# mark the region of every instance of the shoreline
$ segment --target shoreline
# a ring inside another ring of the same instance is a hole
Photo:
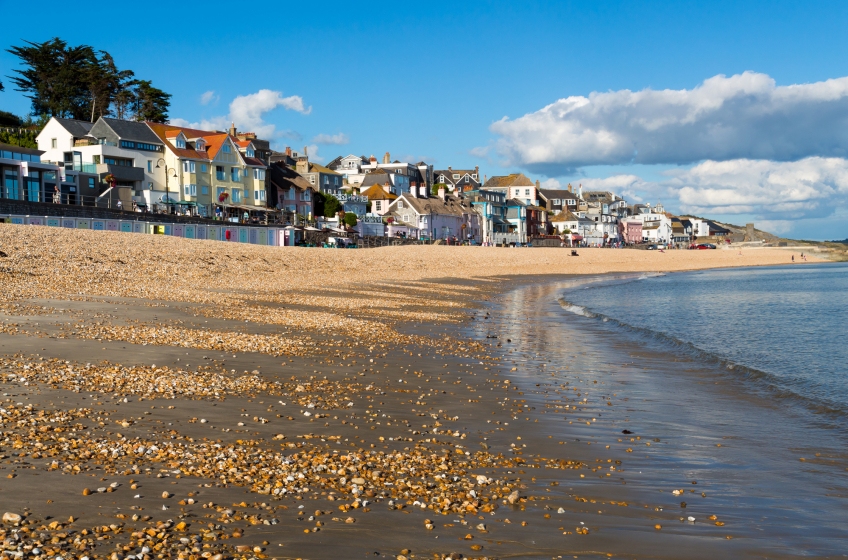
[[[509,277],[500,272],[534,263],[551,268],[554,250],[484,251],[468,262],[446,261],[446,257],[469,255],[460,248],[381,252],[283,251],[234,246],[224,253],[176,244],[166,239],[141,239],[141,249],[96,243],[110,234],[58,236],[0,228],[5,253],[0,270],[9,288],[0,306],[0,432],[0,495],[7,511],[24,519],[3,524],[4,536],[22,535],[11,547],[36,546],[50,556],[225,558],[447,557],[453,552],[467,558],[551,558],[567,554],[587,558],[628,555],[703,558],[748,552],[747,531],[727,512],[727,527],[704,523],[691,535],[665,502],[645,490],[621,441],[604,442],[589,414],[603,423],[628,406],[617,397],[596,400],[596,385],[580,373],[567,388],[550,382],[542,389],[519,378],[552,367],[515,354],[502,338],[467,337],[462,331],[495,321],[494,306],[510,296],[509,283],[532,289],[563,280],[553,275]],[[380,282],[364,258],[382,254],[400,273]],[[614,250],[597,249],[595,266],[607,266]],[[518,314],[524,332],[536,332],[530,313]],[[551,416],[567,404],[568,423],[561,426]],[[662,459],[663,443],[655,443],[647,454]],[[486,270],[479,264],[494,255],[501,260]]]

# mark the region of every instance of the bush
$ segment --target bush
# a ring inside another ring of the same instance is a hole
[[[356,226],[358,222],[356,215],[350,212],[346,212],[343,220],[345,225],[352,227]]]

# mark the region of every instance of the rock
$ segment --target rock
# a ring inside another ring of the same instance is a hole
[[[92,491],[88,488],[84,488],[82,492],[82,495],[87,496],[91,495]]]
[[[511,505],[516,503],[519,499],[519,491],[515,490],[509,494],[507,498],[507,500]]]
[[[353,484],[360,485],[364,485],[365,483],[365,479],[361,477],[355,477],[351,479],[351,483]]]
[[[16,524],[21,522],[22,518],[20,514],[9,512],[5,512],[2,517],[2,521],[5,523],[11,523]]]
[[[162,494],[162,498],[165,499],[171,498],[172,494],[166,491],[165,490]]]
[[[558,514],[562,514],[566,513],[566,510],[564,508],[560,507],[557,511]]]

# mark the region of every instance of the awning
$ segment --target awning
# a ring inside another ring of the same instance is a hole
[[[502,218],[498,216],[494,216],[496,217],[493,217],[493,223],[497,225],[509,225],[510,223]]]
[[[577,241],[579,241],[583,239],[583,237],[582,236],[578,234],[572,233],[571,235],[571,239]]]
[[[178,205],[191,206],[197,206],[197,203],[192,201],[180,201],[175,203]]]

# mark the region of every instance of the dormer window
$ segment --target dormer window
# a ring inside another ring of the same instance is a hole
[[[247,148],[246,151],[246,156],[249,157],[254,157],[254,150],[251,148]]]
[[[205,141],[202,139],[196,139],[195,144],[196,150],[202,151],[205,150]]]
[[[179,149],[185,149],[186,147],[186,140],[182,133],[176,137],[175,142],[175,146]]]

